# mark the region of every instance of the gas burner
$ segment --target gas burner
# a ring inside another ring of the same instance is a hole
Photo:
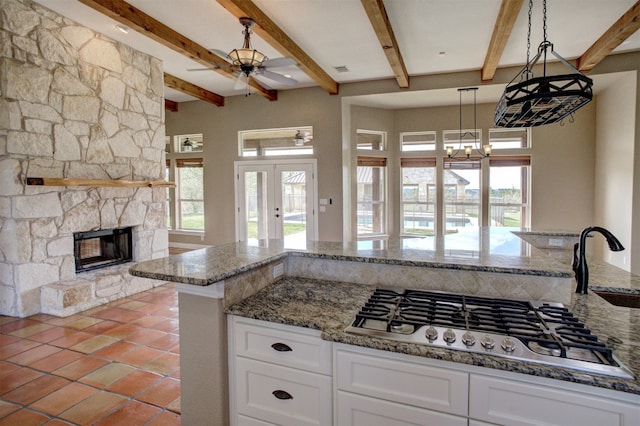
[[[397,291],[377,288],[358,313],[352,325],[347,328],[346,332],[405,342],[443,347],[565,367],[624,378],[633,378],[626,367],[620,363],[609,349],[566,308],[560,303],[498,299],[433,291],[411,290]]]

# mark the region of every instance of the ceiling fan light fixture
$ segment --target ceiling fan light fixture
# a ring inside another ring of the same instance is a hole
[[[242,72],[248,76],[254,69],[261,66],[268,58],[261,52],[251,47],[250,36],[251,32],[250,28],[254,25],[254,21],[250,18],[240,18],[240,22],[245,28],[243,32],[244,36],[243,48],[233,49],[227,56],[234,66],[237,66],[241,68]]]
[[[533,1],[529,0],[529,11],[527,63],[524,67],[507,86],[496,107],[494,122],[497,127],[520,128],[532,127],[554,123],[560,121],[591,101],[593,96],[593,83],[592,79],[579,72],[575,67],[554,51],[553,44],[547,41],[546,26],[546,0],[543,0],[543,17],[544,39],[538,48],[538,52],[533,59],[529,61],[529,50],[531,31],[531,14]],[[572,72],[566,74],[550,76],[546,75],[548,51],[552,54]],[[542,57],[543,75],[539,77],[533,77],[533,68]]]

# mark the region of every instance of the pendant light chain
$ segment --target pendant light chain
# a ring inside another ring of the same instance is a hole
[[[547,1],[543,0],[543,39],[545,43],[547,40]]]
[[[530,58],[531,36],[532,11],[533,7],[533,0],[529,0],[528,21],[527,45],[527,56],[526,61],[527,67],[529,66]]]

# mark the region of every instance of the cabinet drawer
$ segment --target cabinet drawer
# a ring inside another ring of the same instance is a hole
[[[336,381],[338,389],[401,403],[466,417],[468,412],[468,373],[428,366],[418,362],[414,363],[405,359],[401,360],[386,358],[383,351],[377,351],[375,355],[368,355],[341,350],[336,350]]]
[[[436,425],[443,426],[467,426],[467,418],[437,412],[359,395],[338,391],[336,414],[337,424],[341,426],[386,426],[391,425],[400,426]]]
[[[249,417],[241,415],[237,416],[237,421],[236,426],[278,426],[274,424],[262,421],[263,420],[256,419]]]
[[[331,374],[331,343],[321,340],[319,336],[320,332],[316,330],[310,330],[280,325],[271,327],[255,323],[250,320],[235,318],[234,330],[236,355],[269,362],[285,366],[323,374]]]
[[[520,425],[537,425],[541,424],[558,425],[606,425],[610,426],[640,424],[640,405],[605,398],[606,389],[602,395],[594,395],[546,386],[472,374],[470,380],[470,417],[476,419],[499,424]]]
[[[235,396],[237,413],[281,425],[326,425],[331,423],[332,415],[332,388],[331,377],[283,367],[249,359],[237,357],[235,362],[236,388]]]

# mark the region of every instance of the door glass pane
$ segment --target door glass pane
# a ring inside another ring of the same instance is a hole
[[[282,171],[280,175],[281,177],[281,191],[282,201],[281,205],[282,231],[285,242],[285,247],[294,247],[306,243],[307,225],[307,212],[306,199],[307,195],[306,191],[307,177],[305,171]]]
[[[245,219],[246,231],[247,240],[268,239],[267,196],[267,173],[263,171],[251,171],[244,174],[245,180],[245,195],[246,215]]]

